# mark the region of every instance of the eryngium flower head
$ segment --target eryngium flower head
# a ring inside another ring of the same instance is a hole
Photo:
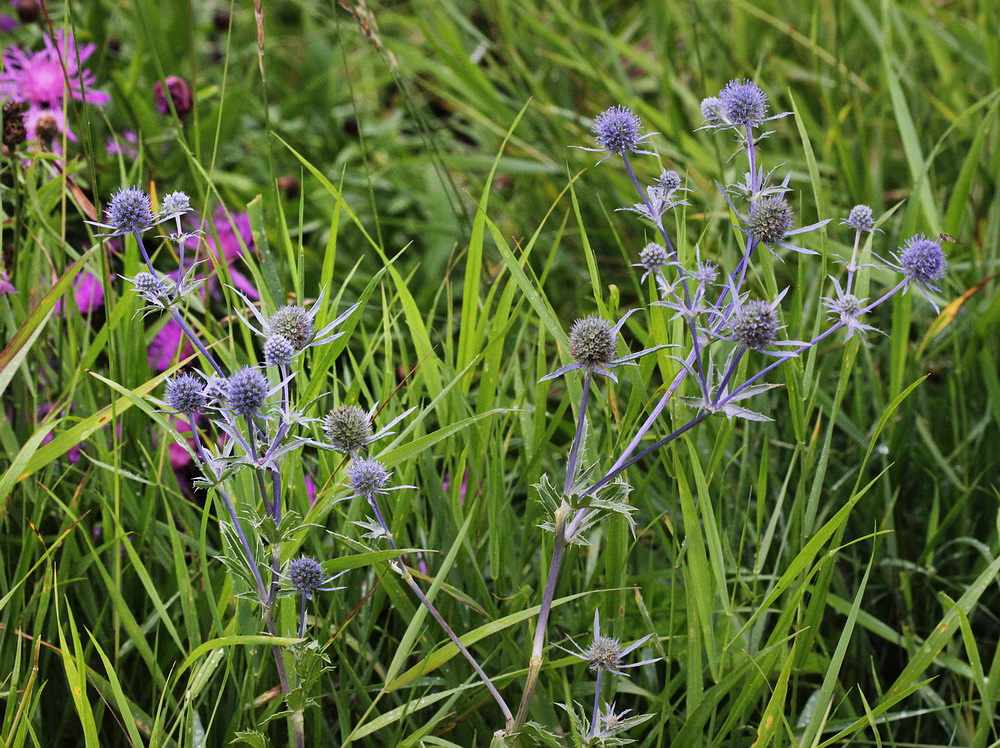
[[[933,283],[943,277],[947,269],[948,263],[939,243],[922,234],[917,234],[907,240],[898,255],[899,265],[908,282],[915,282],[921,286],[934,289]]]
[[[622,658],[622,650],[618,640],[609,636],[596,635],[589,648],[585,651],[585,655],[589,662],[592,669],[614,671]]]
[[[847,219],[842,222],[859,232],[869,232],[873,231],[875,222],[872,209],[866,205],[859,204],[852,208]]]
[[[167,215],[182,215],[191,211],[190,199],[188,195],[180,191],[176,191],[168,194],[163,198],[161,209],[162,214]]]
[[[767,110],[767,96],[760,88],[750,81],[746,80],[731,80],[720,93],[721,112],[730,123],[741,126],[755,126],[765,121]]]
[[[623,155],[628,152],[635,151],[642,138],[640,134],[642,126],[641,120],[630,108],[623,106],[613,106],[596,116],[592,130],[598,144],[602,149],[618,155]]]
[[[657,184],[668,194],[673,192],[680,188],[682,181],[680,175],[675,170],[664,170],[656,180]]]
[[[738,342],[750,349],[761,350],[774,341],[777,337],[779,326],[776,311],[766,302],[759,300],[752,300],[743,304],[730,323],[730,331],[733,338]]]
[[[307,598],[311,598],[314,592],[322,587],[328,580],[321,565],[313,558],[304,555],[290,562],[285,575],[290,586]]]
[[[204,384],[202,380],[196,376],[189,374],[179,374],[167,380],[164,398],[167,404],[175,411],[189,415],[199,412],[206,402]]]
[[[716,125],[723,124],[723,102],[717,97],[707,97],[701,101],[700,108],[707,125]]]
[[[226,399],[230,408],[238,415],[249,416],[254,414],[264,405],[268,392],[268,387],[266,379],[256,368],[246,367],[229,377],[226,389]]]
[[[651,271],[664,266],[669,262],[669,259],[666,248],[656,242],[651,242],[642,249],[639,256],[641,266],[647,270]]]
[[[166,295],[166,289],[163,281],[153,274],[148,272],[140,272],[135,275],[132,281],[135,286],[138,293],[145,299],[149,301],[155,301]]]
[[[347,470],[348,486],[358,495],[372,500],[378,493],[385,493],[388,482],[391,474],[379,460],[358,458],[352,461]]]
[[[291,361],[295,354],[296,350],[292,343],[283,335],[279,334],[274,334],[266,340],[263,351],[265,363],[272,366],[282,366],[287,364]]]
[[[571,328],[569,335],[570,354],[577,363],[587,367],[607,367],[616,357],[615,332],[611,324],[602,318],[595,316],[589,316],[576,321]]]
[[[136,188],[122,188],[112,196],[105,213],[106,225],[116,234],[145,231],[154,223],[154,216],[149,195],[140,189]]]
[[[289,341],[296,351],[304,349],[312,339],[315,331],[312,317],[306,309],[293,305],[287,305],[277,309],[268,321],[268,331],[270,335],[280,334]]]
[[[765,244],[780,243],[788,234],[792,227],[792,208],[784,198],[779,195],[752,202],[746,223],[748,228],[752,230],[756,238]]]
[[[350,454],[355,454],[372,440],[373,436],[371,420],[368,414],[359,407],[352,405],[345,405],[332,410],[323,418],[323,428],[329,445],[339,452]]]

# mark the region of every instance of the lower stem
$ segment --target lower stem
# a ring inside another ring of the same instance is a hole
[[[599,667],[597,672],[592,717],[589,735],[590,738],[594,738],[597,732],[599,713],[600,698],[602,683],[604,669]]]

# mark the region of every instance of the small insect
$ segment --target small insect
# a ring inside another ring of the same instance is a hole
[[[956,238],[949,234],[944,232],[941,232],[938,238],[938,242],[946,242],[954,244],[960,244]]]

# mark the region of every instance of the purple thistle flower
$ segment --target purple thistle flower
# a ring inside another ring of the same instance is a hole
[[[194,375],[183,373],[168,379],[165,390],[164,399],[171,408],[179,413],[189,415],[197,413],[202,409],[206,401],[204,383],[200,378]]]
[[[385,467],[379,460],[359,458],[352,461],[347,470],[348,487],[357,495],[372,501],[377,495],[386,492],[386,487],[392,474]]]
[[[129,233],[141,233],[154,226],[158,222],[152,208],[150,197],[146,192],[138,188],[122,188],[112,196],[105,210],[105,223],[86,221],[92,225],[109,231],[101,236],[117,236]]]
[[[837,294],[833,297],[823,297],[823,302],[830,314],[831,318],[843,324],[847,329],[848,340],[856,334],[863,337],[865,332],[881,332],[881,331],[860,321],[867,299],[860,299],[855,295],[843,289],[837,279],[831,276]]]
[[[665,347],[661,345],[618,357],[616,340],[620,330],[626,321],[636,310],[627,312],[615,326],[600,317],[590,316],[577,320],[572,326],[568,337],[570,353],[575,363],[561,366],[538,381],[547,381],[577,369],[583,369],[590,373],[600,373],[618,383],[617,377],[610,370],[623,365],[636,365],[635,359]]]
[[[739,311],[730,322],[730,333],[734,340],[750,349],[761,350],[771,343],[776,339],[779,328],[777,313],[770,305],[761,300],[751,300],[742,305]]]
[[[754,232],[754,236],[765,244],[773,244],[780,243],[788,234],[792,227],[792,208],[784,198],[779,195],[752,202],[746,222],[747,227]]]
[[[629,654],[650,639],[652,635],[647,635],[623,649],[618,639],[602,635],[600,629],[598,611],[595,612],[592,643],[586,650],[573,643],[577,651],[572,651],[559,647],[570,654],[577,656],[588,661],[591,669],[622,675],[626,675],[622,670],[638,667],[658,661],[659,657],[630,664],[622,664],[622,660]]]
[[[38,52],[29,52],[12,45],[2,50],[3,70],[0,74],[0,96],[12,98],[30,105],[25,123],[29,139],[37,140],[37,125],[42,115],[51,115],[70,140],[77,139],[62,117],[64,106],[64,86],[73,99],[97,105],[104,105],[111,99],[108,94],[95,88],[96,79],[89,69],[81,69],[82,63],[93,54],[96,48],[94,44],[77,45],[73,35],[56,30],[55,40],[47,35],[43,36],[44,49]]]

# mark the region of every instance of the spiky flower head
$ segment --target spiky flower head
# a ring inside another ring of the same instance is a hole
[[[766,94],[756,85],[748,80],[731,80],[720,92],[721,111],[729,122],[741,126],[756,126],[763,122],[766,117],[768,103]]]
[[[712,284],[717,280],[719,273],[718,266],[709,261],[699,261],[696,263],[695,270],[690,274],[693,279],[703,284]]]
[[[109,204],[105,212],[105,217],[107,224],[115,233],[122,234],[132,232],[142,232],[149,228],[154,222],[154,216],[149,195],[139,188],[126,187],[121,189],[111,197]]]
[[[199,412],[206,403],[204,383],[199,377],[191,374],[183,373],[170,378],[166,384],[164,398],[169,407],[178,412],[190,415]]]
[[[613,106],[596,116],[592,129],[599,147],[619,156],[636,150],[641,140],[641,134],[642,122],[632,109],[624,106]]]
[[[680,188],[682,181],[680,175],[675,170],[664,170],[656,180],[657,184],[668,194],[673,192]]]
[[[752,300],[743,304],[730,323],[731,336],[738,342],[750,349],[761,350],[774,341],[777,337],[779,327],[777,313],[769,304],[760,300]]]
[[[188,195],[180,191],[176,191],[168,194],[163,198],[162,205],[162,213],[165,215],[182,215],[191,211],[190,199]]]
[[[717,97],[707,97],[701,101],[700,108],[707,125],[716,125],[723,124],[723,103],[721,99]]]
[[[596,635],[590,646],[584,653],[590,664],[590,669],[601,670],[615,670],[622,659],[622,651],[619,641],[614,638],[602,635]]]
[[[322,567],[314,558],[303,555],[290,562],[285,576],[289,585],[303,595],[307,599],[311,598],[314,592],[322,587],[328,580]]]
[[[288,339],[283,335],[277,333],[272,335],[266,340],[263,351],[265,363],[272,366],[282,366],[288,364],[292,359],[296,353],[296,349]]]
[[[577,363],[587,367],[607,367],[616,357],[615,334],[612,325],[602,318],[595,316],[588,316],[574,322],[569,334],[570,354]]]
[[[372,500],[378,493],[384,493],[391,474],[379,460],[359,458],[352,461],[347,470],[348,486],[358,495]]]
[[[748,228],[752,230],[756,238],[765,244],[780,243],[788,234],[792,227],[792,209],[788,202],[781,196],[773,196],[752,202],[746,223]]]
[[[308,311],[301,307],[294,305],[287,305],[277,309],[268,321],[268,331],[270,335],[279,334],[286,338],[296,351],[304,349],[312,339],[315,331],[313,320]]]
[[[266,379],[257,369],[250,367],[245,367],[228,378],[226,390],[226,399],[231,409],[238,415],[249,416],[253,415],[264,405],[268,392],[268,387]]]
[[[930,239],[925,234],[918,234],[909,238],[905,243],[898,256],[899,264],[908,281],[917,283],[922,286],[933,288],[932,284],[944,276],[947,269],[948,263],[939,243]]]
[[[641,266],[647,270],[651,271],[664,266],[669,262],[669,259],[666,248],[656,242],[650,242],[640,252],[639,258]]]
[[[350,454],[355,454],[372,440],[373,434],[371,419],[367,413],[359,407],[354,405],[343,405],[330,411],[323,419],[323,428],[329,445],[339,452]]]
[[[852,208],[847,219],[842,222],[859,232],[869,232],[873,231],[875,223],[872,210],[868,205],[859,204]]]
[[[149,301],[154,301],[166,295],[166,288],[162,280],[150,272],[139,272],[133,277],[132,281],[138,293],[145,299]]]

